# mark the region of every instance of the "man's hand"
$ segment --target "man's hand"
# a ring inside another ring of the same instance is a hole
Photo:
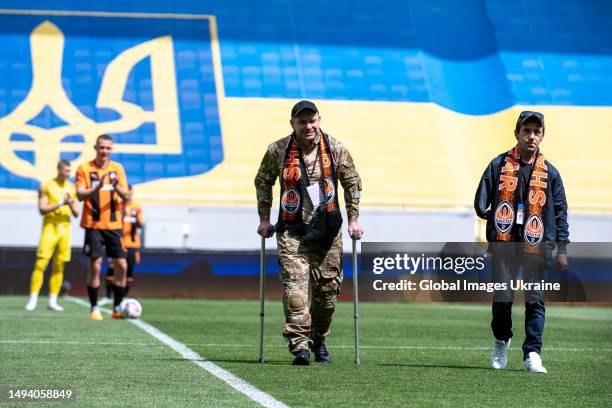
[[[257,232],[261,237],[267,238],[271,237],[274,233],[274,227],[270,222],[268,219],[261,219],[260,222]]]
[[[67,193],[64,198],[65,203],[68,205],[74,217],[78,217],[79,213],[79,210],[77,206],[77,201],[74,200],[69,193]]]
[[[350,220],[349,223],[348,228],[348,232],[350,237],[353,238],[353,234],[356,234],[356,239],[359,240],[362,238],[363,234],[363,230],[359,224],[357,220]]]
[[[556,257],[556,261],[557,269],[561,272],[562,272],[566,269],[568,261],[567,258],[567,254],[565,253],[557,253]]]
[[[105,180],[108,175],[108,173],[104,173],[100,178],[97,185],[91,190],[94,191],[98,191],[103,187],[104,183]]]
[[[108,173],[109,175],[109,180],[111,184],[115,187],[116,186],[118,182],[118,178],[116,174],[117,173],[111,172],[113,173]]]
[[[78,200],[82,201],[90,198],[93,194],[97,192],[103,187],[105,179],[106,179],[107,173],[105,173],[98,179],[96,184],[94,185],[94,180],[92,180],[92,185],[88,188],[81,186],[77,185],[77,196]]]

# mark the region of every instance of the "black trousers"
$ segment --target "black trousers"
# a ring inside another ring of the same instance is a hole
[[[549,261],[543,256],[539,256],[520,254],[520,245],[512,245],[502,250],[492,252],[492,271],[494,282],[507,282],[507,289],[502,291],[495,291],[493,300],[491,328],[496,339],[506,341],[513,337],[512,326],[512,307],[514,299],[514,292],[510,286],[511,280],[516,280],[522,266],[523,272],[523,281],[528,282],[537,282],[544,279]],[[522,346],[524,360],[531,351],[541,354],[545,318],[544,295],[543,291],[525,291],[525,339]]]

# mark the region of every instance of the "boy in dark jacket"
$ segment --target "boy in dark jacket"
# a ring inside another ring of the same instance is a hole
[[[544,117],[540,112],[524,111],[519,115],[514,133],[518,144],[508,152],[502,153],[492,160],[482,175],[476,194],[474,205],[477,215],[487,221],[486,233],[488,241],[494,243],[515,242],[507,245],[492,244],[492,269],[493,279],[498,282],[508,282],[516,277],[519,269],[522,265],[524,280],[538,281],[543,277],[551,250],[557,246],[556,264],[561,271],[567,266],[566,245],[569,241],[566,198],[562,180],[558,170],[545,159],[539,148],[545,132]],[[525,326],[526,338],[522,347],[526,371],[546,373],[541,361],[542,334],[544,329],[545,311],[542,291],[525,292]],[[495,369],[504,369],[507,364],[507,353],[512,337],[511,311],[513,295],[511,288],[505,291],[496,291],[493,300],[491,327],[495,338],[491,358],[491,366]]]

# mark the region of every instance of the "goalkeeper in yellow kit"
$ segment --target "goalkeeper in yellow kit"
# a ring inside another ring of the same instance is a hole
[[[77,217],[79,213],[76,200],[76,191],[74,185],[69,180],[71,167],[69,162],[60,159],[57,166],[58,172],[57,177],[41,185],[39,192],[38,205],[39,212],[43,217],[43,226],[39,244],[36,255],[36,262],[31,277],[30,298],[25,310],[32,311],[36,309],[38,301],[38,295],[43,283],[44,272],[49,262],[53,256],[52,270],[49,282],[49,293],[48,308],[57,311],[63,311],[62,307],[57,304],[57,299],[62,283],[65,263],[70,261],[71,255],[71,215]]]

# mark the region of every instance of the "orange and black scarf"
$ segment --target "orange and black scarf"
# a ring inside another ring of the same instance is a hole
[[[302,209],[305,189],[310,183],[301,152],[294,135],[293,134],[286,151],[283,171],[281,175],[281,194],[279,218],[279,230],[289,229],[297,233],[304,234],[305,230],[302,218]],[[321,190],[323,194],[323,209],[326,214],[339,212],[339,205],[337,197],[337,180],[332,160],[329,140],[326,134],[320,133],[318,148],[321,159],[322,173]]]
[[[546,195],[548,170],[543,154],[538,150],[528,186],[528,194],[526,198],[522,238],[524,252],[537,254],[540,250],[538,246],[544,238],[544,208],[546,201]],[[514,229],[516,225],[517,205],[517,191],[520,167],[519,161],[521,156],[517,145],[507,153],[501,172],[498,189],[498,205],[495,211],[494,218],[497,241],[513,241]]]

